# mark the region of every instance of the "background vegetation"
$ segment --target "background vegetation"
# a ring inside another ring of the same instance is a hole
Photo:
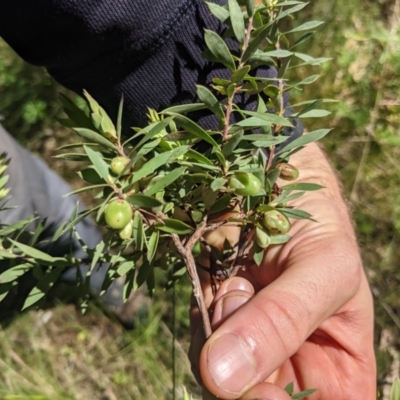
[[[294,21],[295,26],[311,18],[327,21],[312,40],[304,44],[314,57],[331,57],[332,61],[324,66],[321,79],[302,92],[292,93],[292,98],[300,99],[319,98],[333,98],[340,101],[331,106],[332,114],[329,123],[335,129],[324,141],[325,148],[343,183],[345,193],[354,216],[362,254],[375,298],[379,398],[387,398],[387,385],[395,375],[400,375],[400,170],[399,166],[400,150],[400,0],[335,0],[319,0],[311,3],[301,15],[302,21]],[[172,348],[175,352],[178,388],[177,399],[182,397],[179,386],[184,383],[192,393],[198,394],[185,354],[188,344],[188,319],[186,311],[189,285],[182,283],[175,293],[159,291],[147,316],[138,317],[133,331],[125,331],[93,305],[86,316],[82,316],[70,305],[57,305],[48,309],[23,315],[0,331],[0,399],[167,399],[173,397]],[[26,65],[4,43],[0,41],[0,115],[4,126],[34,152],[43,157],[74,185],[74,176],[69,167],[52,158],[55,147],[69,139],[69,135],[56,121],[61,112],[57,94],[63,90],[55,84],[42,69]],[[327,126],[327,122],[309,119],[307,125],[309,130]],[[175,311],[170,307],[175,298]]]

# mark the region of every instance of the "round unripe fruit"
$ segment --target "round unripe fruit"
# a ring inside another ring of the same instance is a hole
[[[243,196],[252,196],[257,194],[261,191],[262,187],[262,183],[256,176],[251,173],[243,172],[237,172],[230,177],[228,182],[229,188],[233,189],[236,194]]]
[[[128,224],[132,217],[132,210],[130,204],[125,200],[120,199],[116,199],[111,201],[107,206],[104,213],[106,222],[108,226],[114,229],[121,229],[125,228],[127,224]]]
[[[128,240],[132,237],[133,229],[133,220],[131,219],[125,227],[119,231],[119,237],[123,240]]]
[[[291,164],[282,163],[277,165],[278,170],[280,170],[280,174],[279,177],[284,180],[291,181],[296,180],[299,176],[299,170]]]
[[[113,158],[113,160],[111,162],[111,171],[116,175],[120,175],[126,166],[129,164],[130,160],[128,157],[120,156]]]
[[[270,245],[271,241],[271,238],[265,231],[258,227],[256,227],[255,233],[255,237],[257,245],[262,248],[266,248]]]
[[[271,210],[264,213],[262,222],[267,229],[269,233],[273,235],[277,235],[286,234],[290,229],[291,225],[287,217],[283,214],[276,210]]]

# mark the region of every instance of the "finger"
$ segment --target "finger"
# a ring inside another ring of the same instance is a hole
[[[252,388],[241,397],[240,400],[289,400],[292,398],[285,391],[277,386],[270,383],[261,383]]]
[[[234,277],[223,282],[216,293],[215,298],[210,310],[212,326],[214,330],[234,312],[249,300],[254,294],[253,286],[246,280],[238,277]],[[197,309],[194,304],[191,315],[192,334],[192,338],[189,351],[189,357],[192,367],[192,371],[198,382],[201,383],[201,379],[198,367],[199,354],[205,341],[204,331],[198,314]]]
[[[306,253],[292,260],[293,266],[287,269],[275,280],[259,292],[221,325],[205,344],[200,356],[200,370],[203,382],[214,395],[227,399],[236,399],[256,384],[263,381],[293,355],[312,332],[347,301],[353,295],[359,279],[354,271],[361,269],[358,255],[345,239],[338,235],[325,235],[313,236],[320,238],[309,243],[304,236],[303,244]],[[300,232],[295,239],[302,240]],[[343,279],[337,279],[338,272]],[[285,258],[290,258],[286,253]]]

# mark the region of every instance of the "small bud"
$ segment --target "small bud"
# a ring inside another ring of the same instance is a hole
[[[270,245],[271,239],[269,235],[265,231],[258,227],[256,227],[255,232],[255,239],[258,246],[265,249],[266,248]]]
[[[271,235],[280,235],[285,234],[290,230],[291,225],[287,217],[283,214],[276,210],[271,210],[264,213],[263,218],[263,224]]]
[[[282,163],[277,165],[277,169],[281,171],[279,177],[284,180],[291,181],[296,180],[299,176],[299,170],[291,164]]]
[[[128,240],[132,237],[133,229],[133,221],[132,218],[125,227],[119,231],[119,237],[123,240]]]

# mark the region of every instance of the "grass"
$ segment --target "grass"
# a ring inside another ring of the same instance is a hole
[[[147,316],[135,319],[135,329],[128,331],[107,317],[93,303],[86,315],[82,315],[73,305],[58,305],[49,309],[25,313],[8,325],[0,330],[0,399],[58,399],[62,400],[101,399],[107,400],[150,399],[173,399],[172,358],[173,334],[171,330],[171,314],[170,305],[172,292],[160,292],[160,297],[154,300],[155,304],[149,311]],[[181,327],[175,331],[183,334],[175,339],[176,399],[183,399],[183,384],[194,394],[199,394],[199,389],[192,376],[186,354],[188,345],[188,317],[179,316]],[[188,300],[188,289],[177,290],[177,312],[183,314]]]

